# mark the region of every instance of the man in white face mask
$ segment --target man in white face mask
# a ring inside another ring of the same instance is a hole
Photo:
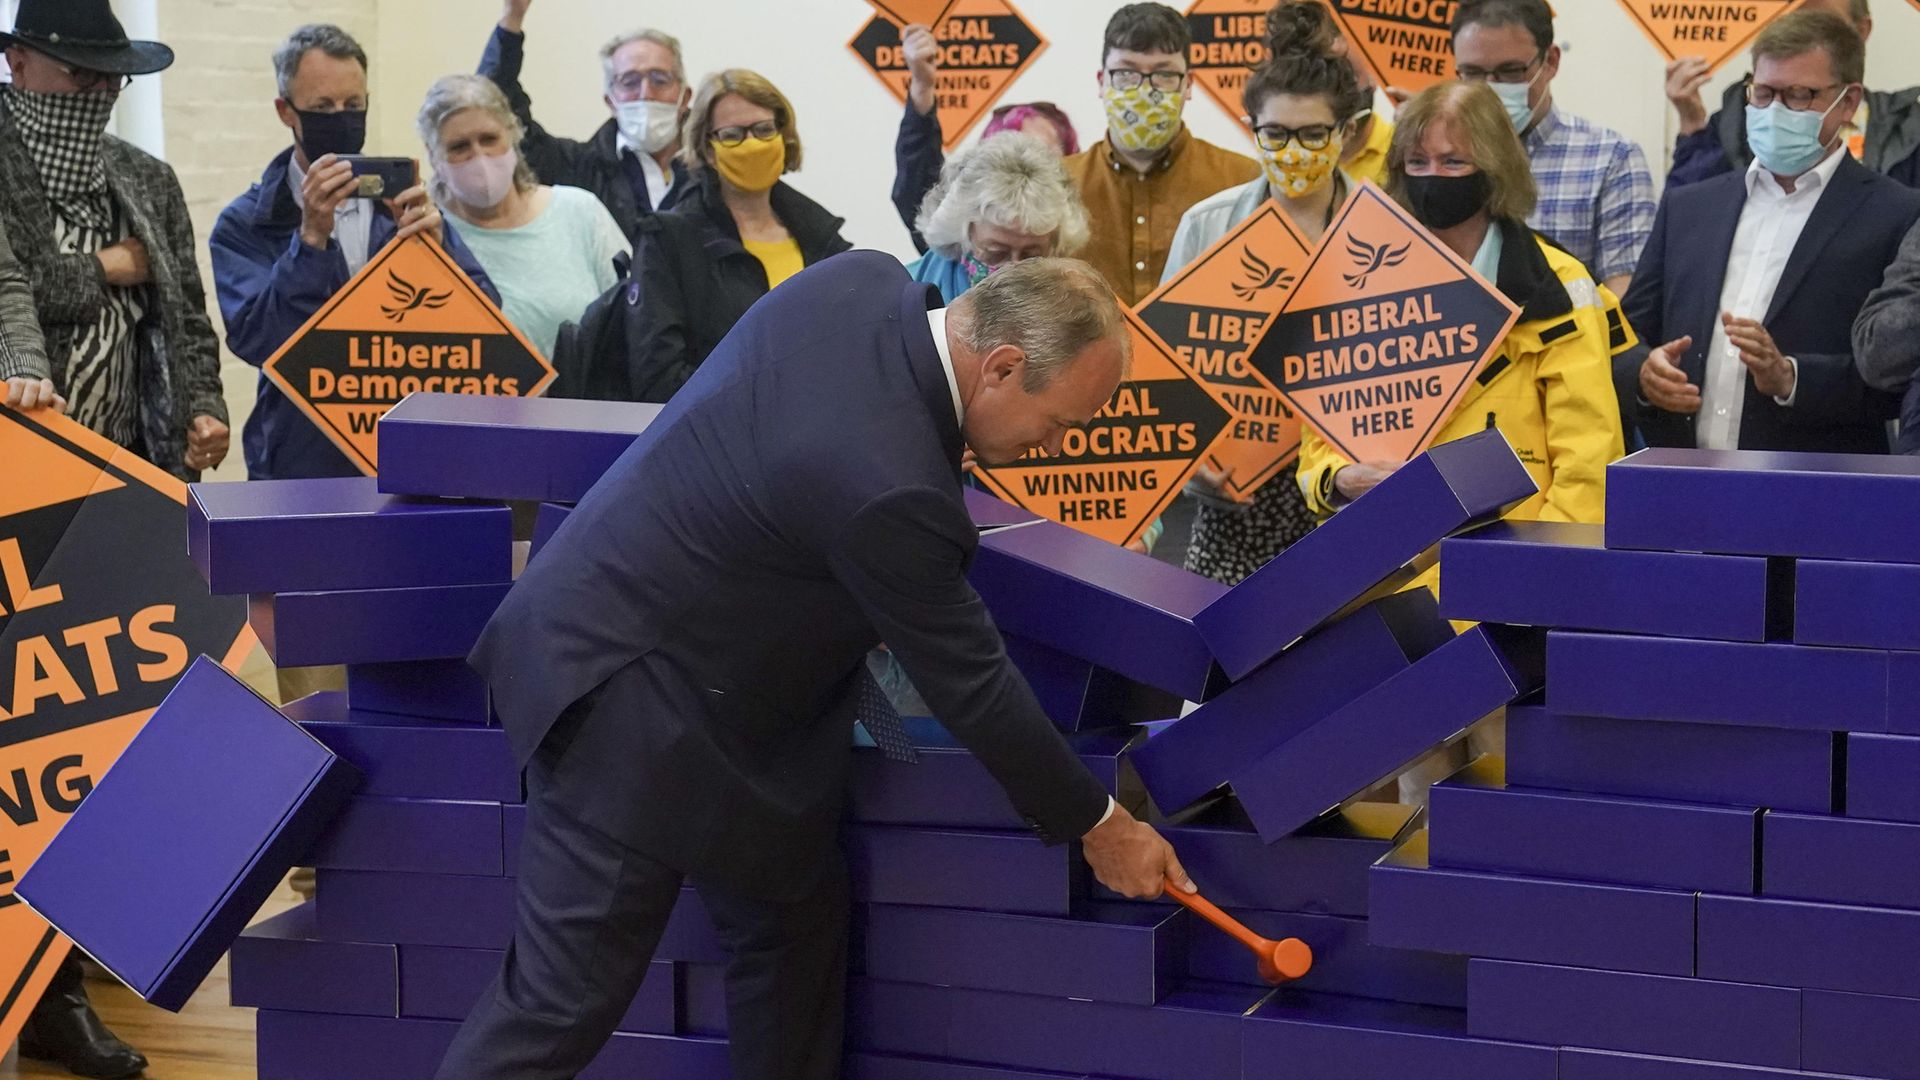
[[[1554,38],[1553,14],[1546,0],[1463,0],[1457,6],[1452,29],[1457,71],[1462,80],[1487,82],[1501,98],[1530,158],[1540,197],[1538,206],[1528,224],[1570,252],[1618,296],[1625,292],[1654,220],[1655,202],[1650,172],[1642,150],[1621,134],[1556,109],[1551,88],[1563,58]]]
[[[672,208],[688,190],[684,168],[678,161],[680,132],[691,98],[680,41],[656,29],[635,30],[612,39],[600,51],[603,79],[603,99],[612,116],[589,140],[579,141],[551,134],[533,118],[530,99],[520,82],[525,46],[524,20],[533,0],[505,0],[503,16],[488,44],[477,71],[501,87],[526,133],[522,152],[542,183],[583,188],[599,197],[627,237],[634,237],[640,221],[651,213]]]

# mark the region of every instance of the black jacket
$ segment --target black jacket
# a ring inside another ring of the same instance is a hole
[[[1746,137],[1745,80],[1730,85],[1723,95],[1722,107],[1711,115],[1706,126],[1698,132],[1678,137],[1666,186],[1668,191],[1733,171],[1745,171],[1754,158]],[[1868,91],[1867,96],[1868,119],[1862,164],[1909,187],[1920,187],[1920,86],[1893,92]]]

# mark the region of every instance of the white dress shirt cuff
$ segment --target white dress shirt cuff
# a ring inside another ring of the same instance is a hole
[[[1117,809],[1117,801],[1110,795],[1106,812],[1093,828],[1097,829],[1106,824],[1113,816]]]
[[[1790,357],[1786,357],[1792,368],[1793,374],[1793,390],[1784,397],[1774,396],[1775,403],[1783,407],[1794,407],[1799,385],[1798,378],[1798,366],[1797,359]]]

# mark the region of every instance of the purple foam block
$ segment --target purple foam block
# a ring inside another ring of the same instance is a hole
[[[480,725],[491,723],[489,692],[484,679],[461,658],[348,666],[347,695],[353,709],[423,719],[437,719]]]
[[[568,505],[548,502],[540,504],[536,513],[530,546],[529,561],[537,556],[558,531],[560,527],[570,516],[573,508]]]
[[[976,528],[982,531],[1032,523],[1044,519],[978,488],[965,487],[962,492],[967,510]]]
[[[1666,551],[1691,551],[1865,561],[1920,562],[1920,459],[1895,456],[1647,449],[1612,464],[1607,474],[1606,538],[1609,547]]]
[[[511,516],[507,507],[406,499],[381,494],[372,477],[197,484],[189,486],[188,552],[215,595],[442,586],[504,582],[511,578]]]
[[[1375,945],[1494,958],[1684,976],[1694,974],[1694,897],[1691,893],[1629,888],[1429,868],[1426,835],[1423,831],[1373,868],[1369,936]]]
[[[1306,977],[1287,985],[1290,990],[1358,996],[1388,1001],[1456,1008],[1466,1007],[1466,957],[1377,946],[1368,941],[1366,920],[1352,917],[1243,910],[1235,908],[1228,912],[1256,933],[1271,940],[1300,939],[1313,950],[1313,967]],[[1191,926],[1186,972],[1191,978],[1258,986],[1265,985],[1249,952],[1232,938],[1194,921]]]
[[[863,737],[856,742],[850,792],[849,815],[852,820],[870,823],[982,829],[1020,829],[1026,826],[986,767],[930,718],[906,718],[907,728],[919,758],[913,764],[890,760]],[[1121,751],[1140,734],[1131,728],[1069,736],[1069,743],[1110,793],[1118,792]]]
[[[263,1011],[257,1016],[258,1080],[419,1080],[434,1076],[460,1025],[444,1020],[349,1017],[307,1013]],[[711,1080],[728,1075],[727,1043],[718,1040],[617,1032],[590,1066],[578,1074],[579,1080],[608,1080],[644,1076],[652,1080]]]
[[[844,1063],[844,1080],[1092,1080],[1081,1075],[995,1067],[926,1058],[865,1053],[848,1054]]]
[[[230,1004],[241,1007],[393,1017],[400,1014],[398,950],[391,945],[318,940],[313,902],[308,902],[249,928],[234,942],[230,954]]]
[[[1908,564],[1834,561],[1802,559],[1795,564],[1794,641],[1802,644],[1881,649],[1920,649],[1920,566]]]
[[[357,779],[355,771],[211,660],[202,656],[189,669],[15,887],[15,894],[147,1001],[178,1011],[345,799]]]
[[[1455,620],[1740,641],[1764,641],[1767,635],[1768,565],[1760,558],[1607,549],[1601,525],[1552,522],[1498,522],[1444,541],[1440,549],[1442,613]]]
[[[1402,571],[1448,535],[1497,518],[1509,508],[1536,494],[1538,488],[1501,433],[1490,430],[1429,449],[1260,569],[1194,618],[1201,634],[1230,678],[1241,678]]]
[[[1549,708],[1562,714],[1835,731],[1885,731],[1888,717],[1888,654],[1881,652],[1784,644],[1738,643],[1556,631],[1548,636]]]
[[[659,405],[578,400],[418,393],[411,396],[385,414],[379,422],[380,458],[379,486],[382,492],[495,500],[577,503],[662,411]]]
[[[874,904],[867,909],[865,960],[868,977],[881,980],[1033,994],[1148,1006],[1160,1000],[1180,975],[1178,954],[1188,931],[1186,912],[1139,905],[1099,905],[1084,918],[1054,918],[935,908]]]
[[[1032,688],[1046,713],[1060,730],[1070,733],[1112,728],[1165,719],[1181,712],[1185,698],[1135,681],[1052,648],[1010,633],[1003,636],[1009,658]]]
[[[1714,981],[1474,959],[1469,968],[1469,1028],[1475,1035],[1536,1043],[1577,1046],[1779,1067],[1798,1067],[1800,1060],[1799,993],[1793,990]]]
[[[1699,898],[1698,973],[1703,978],[1904,997],[1920,997],[1920,968],[1911,959],[1920,953],[1920,912],[1880,908],[1806,903],[1794,901],[1703,895]]]
[[[1470,1036],[1461,1010],[1406,1005],[1297,991],[1288,987],[1253,1011],[1243,1024],[1245,1077],[1301,1076],[1321,1080],[1380,1080],[1387,1077],[1416,1077],[1427,1080],[1556,1080],[1557,1051],[1551,1047],[1522,1045]]]
[[[1839,773],[1834,735],[1816,731],[1562,716],[1539,706],[1513,706],[1508,708],[1506,773],[1509,783],[1534,788],[1826,813],[1834,809],[1834,789]]]
[[[1066,915],[1080,891],[1084,864],[1070,845],[1047,846],[1031,832],[963,831],[860,825],[845,830],[844,841],[855,899],[865,902],[963,908],[1017,913]]]
[[[1231,776],[1230,784],[1264,841],[1276,841],[1420,757],[1425,752],[1539,686],[1545,666],[1539,632],[1508,627],[1475,626]]]
[[[1500,758],[1482,758],[1430,790],[1430,860],[1434,867],[1689,890],[1743,893],[1754,890],[1759,815],[1753,810],[1544,791],[1506,786]]]
[[[510,588],[509,583],[422,588],[256,594],[249,599],[249,623],[275,664],[285,667],[319,666],[465,657]]]
[[[983,535],[969,576],[1000,628],[1186,699],[1202,700],[1208,693],[1214,660],[1193,624],[1195,614],[1226,591],[1220,583],[1052,522],[1045,521]]]
[[[463,726],[346,709],[347,698],[337,692],[320,692],[286,706],[286,716],[299,722],[305,731],[361,770],[360,795],[509,802],[521,799],[520,776],[503,729]]]
[[[1920,775],[1920,738],[1896,735],[1847,735],[1846,812],[1851,817],[1920,823],[1920,785],[1914,782]]]
[[[1810,990],[1802,992],[1802,1066],[1807,1069],[1901,1080],[1920,1080],[1920,1040],[1913,1037],[1920,1028],[1920,999],[1869,996]]]
[[[464,1020],[493,983],[503,964],[504,951],[450,948],[430,946],[399,946],[400,1015],[412,1018]],[[653,962],[633,1002],[615,1030],[634,1033],[673,1034],[679,1032],[676,984],[676,965],[665,960]]]
[[[351,799],[300,860],[299,865],[354,870],[476,875],[503,874],[501,804],[495,803],[359,796]]]
[[[1888,656],[1888,715],[1887,732],[1896,734],[1920,735],[1920,652],[1890,652]]]
[[[1847,1080],[1825,1072],[1810,1072],[1745,1065],[1567,1047],[1560,1050],[1561,1070],[1559,1080],[1790,1080],[1796,1078],[1827,1080]]]
[[[1904,824],[1838,817],[1771,813],[1765,815],[1763,826],[1763,870],[1760,893],[1779,898],[1920,909],[1920,824]]]
[[[680,966],[681,1033],[723,1038],[729,1031],[725,982],[726,967],[719,964],[684,964]]]
[[[1305,642],[1164,730],[1128,754],[1158,807],[1171,814],[1201,799],[1226,782],[1233,773],[1409,667],[1453,637],[1432,596],[1423,589],[1384,597],[1308,638]]]

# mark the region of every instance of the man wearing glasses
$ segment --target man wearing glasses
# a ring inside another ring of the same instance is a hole
[[[1120,9],[1108,23],[1103,42],[1103,68],[1098,77],[1108,121],[1107,138],[1064,162],[1088,211],[1093,237],[1081,257],[1100,271],[1127,305],[1135,305],[1158,285],[1181,218],[1191,206],[1210,195],[1250,182],[1262,172],[1256,161],[1194,138],[1182,123],[1182,112],[1193,87],[1188,73],[1191,36],[1184,16],[1160,3],[1132,3]]]
[[[1755,161],[1746,169],[1668,192],[1624,306],[1641,339],[1655,346],[1639,369],[1639,425],[1650,445],[1729,449],[1887,453],[1886,421],[1895,417],[1899,399],[1864,383],[1852,356],[1851,323],[1896,257],[1903,237],[1920,217],[1920,194],[1861,165],[1846,150],[1845,128],[1863,93],[1864,43],[1846,19],[1811,10],[1783,16],[1760,33],[1753,48],[1755,66],[1744,114]]]
[[[520,82],[525,47],[524,20],[533,0],[506,0],[504,13],[484,53],[477,72],[493,80],[506,95],[526,131],[521,151],[543,184],[583,187],[601,199],[630,240],[638,245],[638,224],[650,213],[675,207],[688,189],[685,168],[678,160],[681,126],[691,99],[679,40],[659,30],[644,29],[622,34],[602,47],[603,97],[612,117],[585,142],[554,136],[533,119],[530,99]]]
[[[1654,219],[1655,201],[1649,168],[1641,148],[1620,134],[1557,109],[1550,88],[1560,66],[1561,51],[1554,40],[1553,14],[1546,0],[1464,0],[1457,6],[1452,28],[1457,73],[1462,80],[1486,82],[1500,96],[1528,154],[1539,191],[1539,205],[1527,223],[1569,252],[1616,295],[1624,295]]]

